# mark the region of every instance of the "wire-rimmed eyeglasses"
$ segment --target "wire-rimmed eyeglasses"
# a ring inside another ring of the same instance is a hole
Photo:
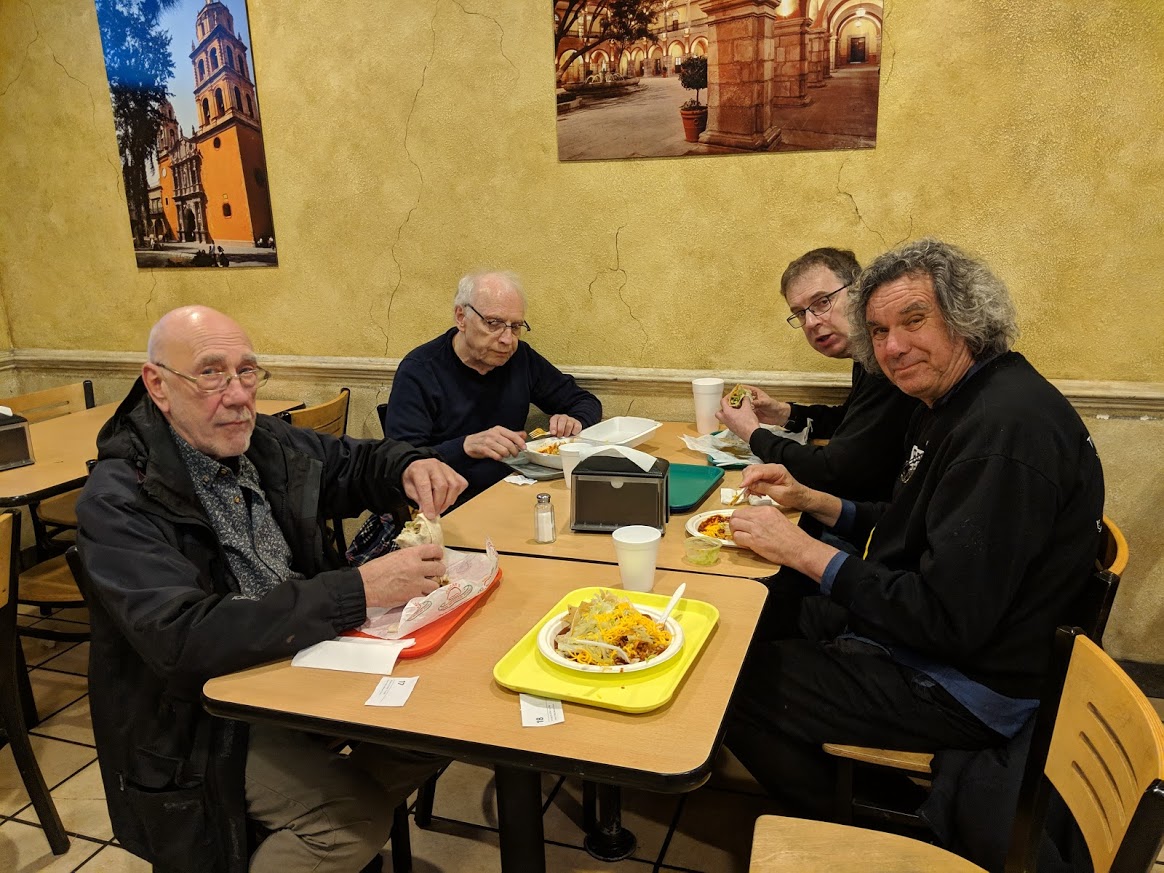
[[[266,369],[255,366],[244,367],[232,374],[219,370],[208,370],[193,376],[178,371],[160,362],[155,362],[155,365],[194,384],[202,392],[208,394],[220,393],[227,390],[231,381],[237,379],[242,387],[248,390],[256,390],[268,381],[271,374]]]
[[[832,307],[834,297],[850,286],[846,285],[817,299],[806,308],[793,311],[786,321],[792,327],[798,329],[804,327],[807,323],[807,314],[811,313],[819,318],[824,316]]]
[[[504,329],[508,329],[516,336],[520,337],[523,331],[530,331],[532,328],[527,321],[513,323],[509,323],[502,320],[485,316],[481,313],[471,304],[466,304],[466,308],[472,310],[481,320],[490,333],[501,333]]]

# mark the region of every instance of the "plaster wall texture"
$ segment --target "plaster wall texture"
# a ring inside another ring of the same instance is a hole
[[[1164,310],[1156,303],[1164,280],[1164,148],[1156,87],[1164,74],[1164,5],[1154,0],[988,4],[957,0],[887,3],[877,148],[866,150],[559,164],[556,156],[551,20],[545,0],[422,0],[384,5],[345,0],[324,4],[250,0],[251,57],[258,83],[280,263],[278,269],[138,270],[134,263],[93,0],[4,0],[0,13],[0,353],[30,349],[140,351],[150,324],[173,306],[200,301],[237,315],[265,354],[397,358],[448,326],[455,280],[472,267],[495,264],[521,273],[530,296],[531,344],[561,365],[845,373],[848,362],[826,361],[784,325],[777,278],[789,259],[816,245],[852,247],[864,262],[904,239],[932,233],[985,256],[1014,292],[1024,333],[1018,347],[1051,379],[1164,383]],[[1157,422],[1128,421],[1092,427],[1106,460],[1117,520],[1154,517],[1164,433]],[[1164,662],[1164,653],[1142,623],[1160,615],[1164,578],[1158,532],[1145,522],[1128,573],[1142,574],[1134,611],[1118,603],[1112,631],[1121,656]],[[370,408],[386,394],[364,388],[354,397],[353,432],[377,433]],[[635,413],[680,418],[671,401],[619,394]],[[51,380],[49,373],[0,371],[5,390],[32,390]],[[310,401],[333,395],[338,385],[289,385]],[[100,401],[120,396],[98,382]]]

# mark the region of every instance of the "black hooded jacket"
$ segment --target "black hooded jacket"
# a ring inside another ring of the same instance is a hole
[[[245,724],[210,716],[201,705],[201,687],[210,678],[288,656],[364,621],[366,608],[360,571],[345,566],[325,541],[319,522],[330,517],[403,510],[402,475],[407,465],[432,453],[393,441],[364,441],[320,435],[260,414],[246,455],[256,467],[273,515],[292,550],[291,567],[307,578],[286,581],[257,601],[243,597],[163,417],[139,379],[98,437],[98,460],[78,502],[78,549],[86,571],[85,594],[91,610],[90,701],[99,760],[114,834],[126,849],[170,871],[242,871],[246,869],[244,777],[247,736]]]

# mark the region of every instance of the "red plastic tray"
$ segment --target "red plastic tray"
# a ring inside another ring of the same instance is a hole
[[[494,589],[501,583],[503,572],[499,567],[497,573],[489,588],[482,594],[470,601],[464,606],[417,630],[411,637],[414,641],[413,646],[403,649],[397,657],[401,659],[420,657],[428,654],[437,649],[455,630],[472,613],[486,600],[491,596]],[[379,639],[371,635],[358,631],[346,631],[343,635]]]

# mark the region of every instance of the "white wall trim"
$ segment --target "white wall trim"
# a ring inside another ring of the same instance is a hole
[[[584,387],[604,396],[649,396],[661,399],[688,397],[692,378],[709,375],[721,376],[729,384],[743,382],[769,389],[782,398],[835,403],[849,387],[849,374],[784,371],[719,371],[579,366],[562,365],[562,369],[573,374]],[[72,378],[136,377],[146,353],[51,349],[18,349],[0,353],[0,369],[41,374],[55,373]],[[1122,417],[1164,417],[1164,383],[1069,380],[1052,380],[1082,414],[1103,414]],[[324,356],[264,355],[262,360],[276,375],[357,387],[382,388],[390,384],[400,359]]]

